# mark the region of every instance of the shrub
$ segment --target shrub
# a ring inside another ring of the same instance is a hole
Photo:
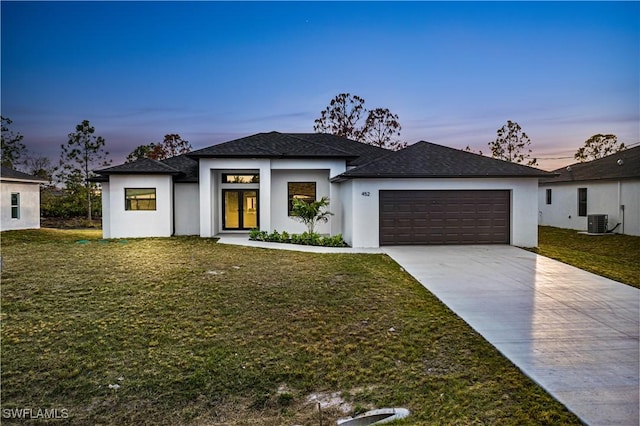
[[[294,233],[291,237],[291,242],[295,244],[306,245],[312,245],[317,246],[321,245],[321,236],[316,233],[310,233],[306,231],[298,235]]]
[[[251,240],[262,241],[266,241],[268,236],[268,234],[266,231],[262,231],[257,228],[254,228],[250,230],[249,235],[249,239]]]
[[[281,236],[278,231],[274,229],[274,231],[266,236],[266,237],[265,241],[272,242],[281,242]]]
[[[250,230],[249,235],[249,240],[285,243],[289,243],[301,245],[339,247],[346,247],[347,245],[343,238],[342,234],[324,237],[316,233],[303,232],[302,234],[290,234],[285,231],[280,233],[276,230],[270,233],[255,228]]]
[[[324,246],[337,247],[346,247],[347,245],[343,238],[342,234],[338,234],[334,236],[324,237],[322,240],[322,245]]]

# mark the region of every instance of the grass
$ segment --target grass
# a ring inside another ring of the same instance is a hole
[[[539,247],[533,251],[537,253],[597,274],[635,287],[640,289],[640,237],[624,235],[614,235],[592,236],[581,234],[573,230],[542,226],[539,229]]]
[[[15,408],[65,409],[68,417],[59,424],[143,425],[147,424],[310,425],[335,424],[336,418],[378,407],[403,406],[413,413],[403,424],[472,425],[580,424],[578,419],[521,372],[385,255],[315,254],[218,245],[215,240],[190,237],[101,241],[99,231],[42,230],[13,231],[2,233],[2,411]],[[346,414],[333,405],[319,412],[313,396],[321,399],[339,395],[352,410]]]

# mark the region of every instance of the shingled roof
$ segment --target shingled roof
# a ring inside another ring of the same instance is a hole
[[[147,158],[142,158],[135,161],[119,165],[97,170],[95,172],[101,175],[124,174],[162,174],[177,175],[181,173],[179,170],[160,161]]]
[[[338,181],[353,178],[435,178],[474,177],[478,178],[489,177],[550,177],[550,173],[531,167],[487,157],[468,152],[423,141],[420,141],[401,150],[396,151],[356,168],[343,173],[333,180]]]
[[[388,149],[378,147],[335,135],[323,133],[291,133],[287,135],[293,136],[306,141],[315,143],[328,144],[347,153],[358,156],[347,163],[351,166],[357,166],[365,164],[373,160],[381,157],[390,153]]]
[[[324,134],[282,133],[273,131],[268,133],[260,133],[212,146],[186,154],[193,158],[205,158],[209,157],[222,158],[332,158],[348,160],[349,164],[366,162],[389,151],[371,146],[364,148],[359,145],[365,145],[342,137]],[[357,161],[359,157],[364,157],[361,161]]]
[[[566,167],[560,168],[554,171],[558,176],[541,180],[540,184],[572,182],[577,181],[605,180],[634,179],[640,179],[640,146],[627,149],[593,161],[572,164]]]
[[[184,183],[196,183],[199,179],[199,172],[198,161],[188,156],[188,153],[163,160],[161,162],[181,172],[176,177],[174,181]]]
[[[166,174],[173,175],[176,182],[198,182],[198,159],[203,158],[311,158],[343,159],[353,168],[332,179],[338,181],[354,178],[387,178],[484,177],[552,177],[553,173],[546,172],[535,168],[483,156],[423,141],[411,145],[399,151],[391,151],[330,134],[314,133],[288,133],[270,132],[252,135],[216,145],[160,161],[147,158],[95,171],[101,176],[93,180],[99,180],[111,174]]]
[[[34,183],[45,183],[49,181],[45,179],[24,173],[5,166],[0,166],[0,179],[7,181],[16,181]]]

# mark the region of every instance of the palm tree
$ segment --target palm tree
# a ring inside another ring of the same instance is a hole
[[[317,223],[326,223],[332,213],[326,210],[326,208],[329,204],[329,198],[325,196],[318,200],[311,202],[309,202],[294,198],[293,201],[292,211],[293,219],[300,221],[306,225],[309,233],[312,234],[315,232],[315,227]]]

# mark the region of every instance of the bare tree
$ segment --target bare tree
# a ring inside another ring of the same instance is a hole
[[[365,143],[383,148],[387,148],[393,150],[398,150],[407,146],[407,143],[394,138],[400,136],[401,126],[399,122],[399,118],[397,114],[393,114],[386,108],[378,108],[369,111],[363,131],[363,139]]]
[[[493,158],[495,158],[517,163],[522,163],[526,161],[526,165],[533,166],[537,164],[537,159],[531,157],[531,149],[529,148],[531,142],[528,136],[522,129],[520,125],[516,122],[508,120],[506,125],[497,130],[497,137],[495,141],[489,142],[489,146]]]
[[[46,179],[51,183],[56,169],[49,158],[35,154],[28,154],[24,163],[26,171],[28,174]]]
[[[348,93],[341,93],[331,100],[329,106],[322,111],[320,117],[314,121],[314,131],[321,133],[328,133],[356,140],[360,140],[362,130],[359,125],[359,121],[365,112],[364,99],[356,95],[352,95]]]
[[[321,113],[320,117],[314,121],[314,132],[329,133],[372,145],[395,150],[406,147],[406,143],[396,139],[400,134],[401,127],[398,115],[392,113],[386,108],[376,108],[369,111],[364,106],[365,102],[363,98],[347,93],[342,93],[337,95]]]

